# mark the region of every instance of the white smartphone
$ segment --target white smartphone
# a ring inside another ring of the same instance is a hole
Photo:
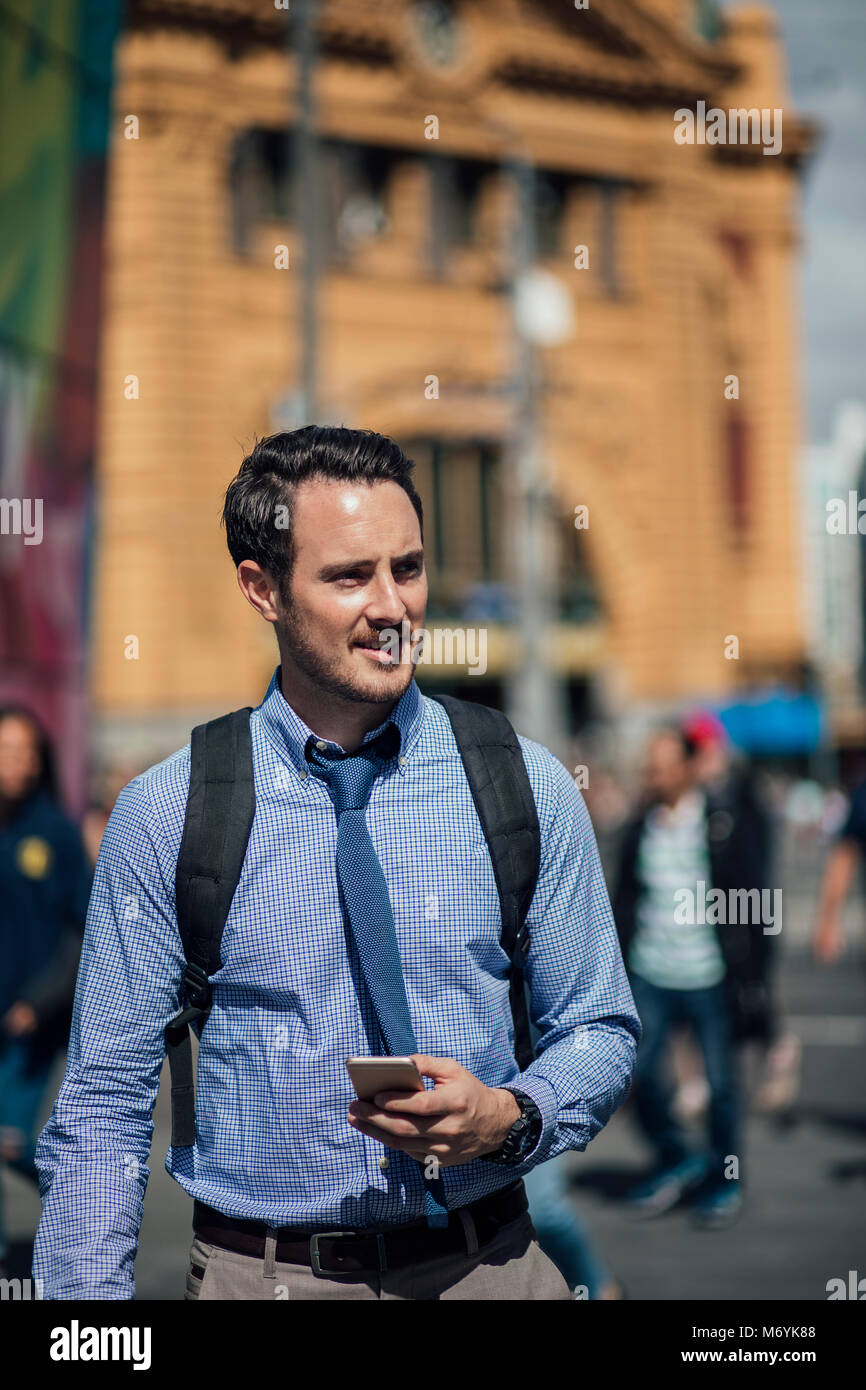
[[[415,1063],[408,1057],[390,1056],[374,1057],[351,1057],[346,1060],[346,1065],[357,1096],[360,1100],[372,1101],[376,1094],[386,1091],[419,1091],[425,1089],[422,1077]]]

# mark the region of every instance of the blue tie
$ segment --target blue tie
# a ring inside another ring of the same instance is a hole
[[[337,813],[338,827],[336,858],[338,878],[363,977],[372,1001],[387,1054],[408,1056],[419,1051],[411,1021],[393,915],[385,877],[367,828],[365,812],[376,776],[399,745],[399,729],[392,721],[378,737],[362,747],[356,755],[322,754],[310,738],[306,755],[313,773],[325,782]],[[442,1177],[425,1178],[425,1201],[428,1226],[444,1226],[449,1224]]]

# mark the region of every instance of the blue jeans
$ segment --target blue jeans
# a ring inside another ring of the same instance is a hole
[[[40,1106],[55,1058],[41,1054],[31,1037],[16,1038],[0,1033],[0,1138],[16,1147],[16,1156],[2,1161],[38,1187],[38,1173],[34,1163],[36,1127]],[[0,1176],[0,1260],[5,1260],[8,1254],[4,1210],[4,1192]]]
[[[685,1020],[693,1028],[701,1049],[710,1092],[709,1115],[709,1177],[721,1180],[727,1176],[726,1161],[731,1155],[739,1158],[739,1175],[742,1179],[742,1155],[740,1147],[741,1102],[736,1053],[723,984],[696,990],[659,988],[630,970],[628,979],[644,1032],[638,1049],[635,1077],[635,1104],[638,1121],[645,1135],[656,1150],[661,1167],[675,1166],[690,1154],[690,1145],[671,1108],[673,1089],[667,1077],[665,1065],[668,1041],[676,1024]]]
[[[589,1299],[596,1299],[604,1286],[612,1281],[612,1277],[578,1216],[568,1195],[568,1153],[535,1166],[523,1179],[530,1205],[530,1215],[542,1250],[557,1266],[572,1291],[578,1285],[586,1286]]]

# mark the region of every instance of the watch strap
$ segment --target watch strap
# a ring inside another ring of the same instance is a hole
[[[499,1149],[481,1156],[486,1161],[510,1165],[516,1165],[523,1161],[536,1146],[541,1133],[543,1122],[541,1113],[533,1100],[522,1091],[512,1090],[520,1108],[520,1116],[514,1122]]]

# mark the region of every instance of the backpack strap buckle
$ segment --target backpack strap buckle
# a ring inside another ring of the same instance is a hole
[[[195,963],[188,962],[184,972],[183,981],[190,1006],[195,1008],[204,1009],[209,1006],[211,991],[210,982],[206,973],[201,966]]]
[[[527,923],[523,921],[516,935],[515,940],[514,960],[522,967],[525,963],[528,956],[530,944],[529,928]]]

